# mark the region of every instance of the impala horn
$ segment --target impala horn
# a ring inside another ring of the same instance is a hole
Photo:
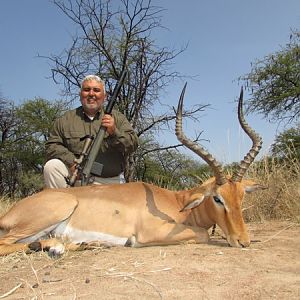
[[[249,136],[253,143],[251,148],[244,158],[240,163],[238,169],[234,172],[232,177],[231,180],[235,182],[240,182],[242,179],[247,170],[258,154],[262,146],[262,139],[246,122],[244,118],[243,109],[243,86],[241,89],[238,105],[238,116],[239,122],[245,133]]]
[[[201,146],[199,145],[195,142],[190,140],[186,137],[182,131],[182,115],[183,101],[186,87],[187,83],[185,83],[184,87],[181,93],[178,105],[176,116],[176,126],[175,130],[176,134],[177,137],[180,142],[199,156],[210,166],[213,171],[216,181],[217,185],[221,185],[226,184],[227,180],[223,173],[222,167],[220,163],[216,161],[216,159]]]

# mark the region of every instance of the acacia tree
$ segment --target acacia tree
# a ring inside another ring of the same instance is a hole
[[[291,122],[298,119],[300,115],[300,31],[293,31],[290,36],[290,41],[279,51],[269,55],[261,60],[257,60],[252,66],[252,70],[247,74],[240,78],[240,80],[244,80],[251,93],[251,97],[248,101],[248,107],[250,111],[262,113],[267,118],[275,122],[282,121],[286,121]]]
[[[77,99],[80,82],[86,74],[98,74],[105,80],[109,96],[111,95],[113,88],[121,73],[125,69],[128,75],[117,102],[117,108],[128,118],[141,140],[149,140],[154,136],[154,132],[168,126],[176,116],[170,107],[159,115],[153,111],[157,104],[162,108],[159,101],[159,92],[163,89],[172,81],[181,76],[178,72],[170,70],[171,64],[176,57],[186,48],[177,51],[157,46],[155,42],[151,37],[152,32],[161,27],[161,8],[152,6],[151,0],[120,0],[117,5],[115,1],[105,0],[53,0],[54,4],[78,27],[80,33],[73,38],[72,45],[61,54],[48,57],[53,65],[52,70],[52,77],[55,82],[63,82],[64,92],[71,100]],[[125,177],[128,182],[136,176],[135,167],[149,149],[139,147],[138,151],[127,158]],[[192,117],[204,107],[198,106],[185,112],[183,116]],[[176,147],[181,145],[169,146]]]
[[[44,144],[47,139],[54,120],[62,113],[64,106],[59,102],[52,102],[39,98],[26,101],[21,106],[16,106],[11,102],[4,99],[0,100],[0,133],[1,137],[0,146],[0,195],[4,194],[11,197],[18,196],[26,196],[34,192],[43,186],[40,171],[45,159],[45,151]]]
[[[291,165],[294,161],[295,158],[299,163],[300,161],[300,123],[299,123],[294,127],[286,130],[277,135],[274,143],[272,146],[271,151],[273,155],[282,159],[290,161]]]
[[[12,182],[11,174],[10,170],[14,170],[15,162],[13,159],[13,163],[7,170],[6,164],[7,162],[8,152],[10,141],[9,143],[11,137],[14,133],[15,127],[18,123],[15,117],[14,111],[15,109],[13,103],[1,97],[0,100],[0,132],[1,136],[0,147],[0,194],[4,194],[4,191],[10,192],[10,189],[7,190],[7,185],[4,183],[8,181]],[[10,171],[9,173],[6,171]]]
[[[251,97],[248,102],[248,107],[249,111],[262,113],[267,118],[272,121],[279,122],[284,122],[292,125],[292,127],[282,132],[277,135],[271,149],[272,155],[291,163],[291,158],[299,158],[299,127],[300,105],[300,31],[292,31],[289,42],[279,51],[267,56],[262,60],[258,60],[253,64],[251,72],[239,79],[245,81],[251,93]]]
[[[153,183],[166,188],[173,189],[182,189],[194,186],[200,182],[203,182],[211,176],[211,170],[207,164],[195,160],[189,156],[173,149],[168,149],[164,151],[154,151],[145,156],[141,165],[138,169],[141,174],[138,174],[142,181]]]

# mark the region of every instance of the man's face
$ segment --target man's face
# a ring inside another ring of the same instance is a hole
[[[103,104],[104,101],[106,96],[105,94],[105,90],[103,84],[95,80],[88,80],[83,82],[80,94],[80,99],[84,110],[88,115],[93,116],[97,113]]]

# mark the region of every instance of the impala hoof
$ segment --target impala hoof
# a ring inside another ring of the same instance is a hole
[[[65,248],[61,243],[61,245],[57,245],[49,248],[48,253],[48,255],[52,258],[56,258],[60,257],[64,252]]]
[[[138,245],[135,235],[131,235],[133,236],[129,237],[124,246],[127,247],[138,247]]]
[[[28,245],[29,250],[36,252],[41,251],[42,249],[41,243],[39,242],[33,242],[29,244]]]

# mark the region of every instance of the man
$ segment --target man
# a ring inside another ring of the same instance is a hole
[[[106,97],[105,86],[101,78],[95,75],[89,75],[84,78],[81,85],[80,98],[81,106],[73,110],[67,112],[55,121],[54,126],[46,145],[46,149],[47,161],[44,167],[44,178],[46,187],[53,188],[63,188],[68,186],[66,179],[74,173],[76,166],[74,159],[78,158],[83,149],[85,138],[88,135],[95,137],[101,125],[106,128],[105,136],[96,159],[97,162],[103,165],[102,172],[100,169],[98,174],[92,174],[95,183],[121,183],[123,178],[124,163],[126,155],[136,150],[138,143],[138,139],[130,124],[124,115],[117,111],[113,110],[112,115],[104,114],[103,104]]]

